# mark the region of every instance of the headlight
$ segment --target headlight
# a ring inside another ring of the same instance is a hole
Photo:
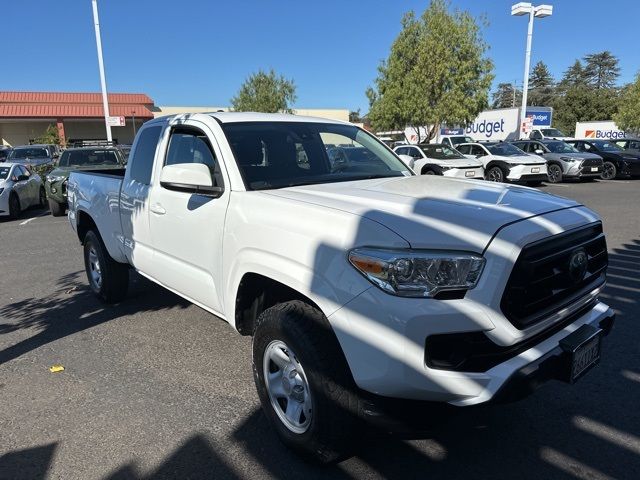
[[[475,288],[485,263],[485,259],[478,255],[462,252],[406,250],[390,250],[367,248],[358,248],[349,252],[349,262],[374,284],[383,290],[393,295],[409,297],[434,297],[438,292],[446,290],[466,290]]]
[[[66,176],[54,175],[47,175],[46,178],[47,181],[51,183],[54,183],[62,181],[66,179]]]
[[[581,160],[576,158],[570,157],[561,156],[560,159],[561,160],[569,162],[578,162]]]

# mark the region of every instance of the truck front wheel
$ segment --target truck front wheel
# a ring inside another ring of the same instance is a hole
[[[124,264],[117,262],[110,256],[100,236],[94,230],[89,230],[86,235],[84,241],[84,253],[85,269],[91,290],[97,295],[99,299],[106,303],[116,303],[122,300],[126,295],[128,287],[128,266]]]
[[[315,308],[301,301],[292,301],[276,305],[264,311],[258,318],[253,337],[253,369],[255,382],[264,412],[283,443],[306,458],[319,463],[330,463],[346,456],[358,424],[360,401],[344,355],[328,322],[322,313]]]

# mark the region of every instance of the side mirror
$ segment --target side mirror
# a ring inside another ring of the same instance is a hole
[[[186,193],[199,194],[207,196],[216,197],[221,196],[224,190],[223,188],[214,186],[209,168],[205,164],[190,163],[166,165],[161,171],[160,180],[161,186],[167,189]]]
[[[538,155],[543,155],[544,153],[544,151],[540,149],[537,149],[533,152],[536,153]]]

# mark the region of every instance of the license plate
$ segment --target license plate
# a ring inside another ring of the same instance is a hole
[[[540,172],[540,168],[538,167],[534,167],[532,168],[531,169],[531,173],[538,173]]]
[[[474,177],[475,175],[475,171],[469,171],[465,172],[465,177]]]
[[[568,369],[568,376],[567,380],[571,383],[575,382],[592,368],[599,363],[601,354],[601,346],[602,330],[589,325],[584,325],[560,341],[560,345],[564,351],[568,354],[569,365],[567,365]]]
[[[598,167],[591,167],[591,171],[593,172],[597,172],[598,171]]]

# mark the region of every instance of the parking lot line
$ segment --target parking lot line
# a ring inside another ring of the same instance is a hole
[[[21,226],[25,225],[39,217],[34,217],[29,219],[28,219],[20,223],[19,226]]]

